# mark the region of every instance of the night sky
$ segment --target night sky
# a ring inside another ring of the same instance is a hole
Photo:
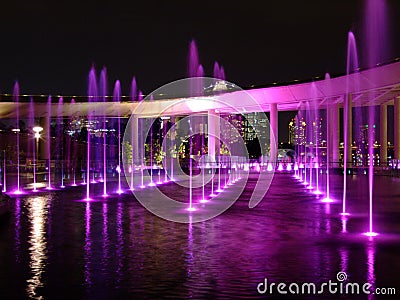
[[[94,64],[99,71],[103,66],[107,67],[110,85],[118,78],[121,82],[123,94],[128,94],[132,77],[136,75],[139,88],[146,94],[169,82],[186,77],[188,46],[191,39],[195,39],[199,50],[200,60],[207,76],[212,76],[213,65],[215,60],[224,66],[227,79],[243,88],[264,85],[274,82],[290,82],[296,79],[309,79],[329,72],[333,76],[345,73],[347,36],[349,29],[355,32],[363,68],[363,21],[366,1],[355,0],[259,1],[243,1],[241,5],[233,1],[163,1],[159,3],[148,1],[69,1],[65,2],[40,0],[32,1],[20,0],[1,3],[0,30],[0,93],[10,93],[15,79],[20,83],[22,94],[85,95],[89,68]],[[400,0],[387,0],[387,35],[381,44],[385,45],[383,61],[389,61],[400,56],[400,29]]]

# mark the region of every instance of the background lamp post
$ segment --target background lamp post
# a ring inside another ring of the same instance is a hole
[[[35,132],[34,136],[36,140],[35,146],[34,160],[34,166],[33,170],[34,174],[33,173],[34,181],[34,186],[33,191],[37,191],[36,175],[36,171],[38,158],[38,152],[39,140],[41,136],[40,133],[43,129],[43,128],[39,126],[36,126],[31,129]]]

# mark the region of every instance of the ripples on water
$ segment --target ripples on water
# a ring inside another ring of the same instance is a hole
[[[340,203],[322,204],[287,175],[277,175],[265,199],[254,209],[248,209],[248,200],[240,199],[224,214],[207,222],[182,224],[165,221],[147,212],[130,194],[98,199],[91,202],[75,201],[84,195],[84,187],[16,198],[10,216],[1,219],[0,226],[0,290],[5,299],[72,299],[159,298],[163,296],[171,298],[258,298],[257,284],[267,277],[270,282],[322,282],[335,279],[339,271],[346,272],[352,282],[373,282],[378,286],[397,286],[400,293],[398,274],[400,265],[398,257],[399,245],[400,188],[387,177],[381,184],[398,196],[387,197],[387,189],[376,189],[381,192],[376,201],[376,226],[386,233],[370,241],[360,234],[367,226],[367,205],[362,192],[352,191],[353,204],[349,200],[349,209],[356,212],[345,220],[338,215],[341,208]],[[251,183],[244,193],[243,198],[250,193],[252,188]],[[340,185],[333,192],[340,196]],[[324,299],[337,297],[324,295]]]

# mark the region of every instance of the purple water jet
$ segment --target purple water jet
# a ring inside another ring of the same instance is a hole
[[[329,202],[332,200],[330,196],[330,163],[331,163],[330,159],[332,154],[331,152],[333,141],[332,143],[332,138],[330,130],[331,130],[331,116],[332,112],[331,111],[332,109],[329,102],[327,106],[326,111],[326,127],[327,145],[326,166],[326,197],[321,201],[325,202]],[[331,90],[330,81],[330,77],[329,73],[325,73],[325,80],[327,83],[329,92]],[[334,144],[333,147],[337,147]]]
[[[90,162],[91,156],[91,129],[92,113],[88,108],[87,117],[87,155],[86,160],[87,158],[86,165],[86,196],[85,200],[89,201],[90,199],[91,201],[90,192],[90,174],[91,160]],[[97,81],[94,67],[92,67],[89,73],[88,82],[88,103],[95,102],[97,101]]]
[[[56,136],[56,152],[59,158],[58,160],[61,165],[61,188],[65,188],[64,183],[64,143],[63,136],[64,138],[63,129],[63,119],[62,115],[63,111],[63,97],[60,97],[59,100],[57,110],[57,115]]]
[[[131,160],[131,164],[130,183],[130,190],[133,191],[134,189],[134,182],[135,162],[135,155],[137,155],[138,154],[134,152],[138,150],[134,148],[134,142],[133,142],[136,137],[134,135],[135,131],[134,122],[131,122],[131,139],[132,143]],[[131,83],[131,90],[130,94],[131,98],[131,101],[135,101],[137,98],[137,86],[136,79],[134,76]]]
[[[367,59],[367,67],[370,68],[374,67],[379,63],[386,61],[386,53],[388,42],[385,38],[387,37],[387,32],[386,23],[387,17],[385,1],[381,0],[367,0],[364,25],[365,29],[365,38],[366,44],[365,51]],[[368,131],[368,144],[369,166],[368,170],[369,192],[369,230],[365,235],[372,237],[378,235],[373,230],[373,206],[374,162],[374,133],[371,127],[375,121],[375,107],[371,105],[368,109],[368,122],[370,127]],[[370,97],[374,97],[373,93]]]
[[[344,144],[343,165],[344,169],[343,188],[342,215],[348,215],[346,208],[347,184],[347,168],[352,165],[352,161],[348,162],[348,159],[352,160],[351,152],[351,148],[352,140],[348,141],[349,137],[352,137],[352,124],[348,124],[351,122],[352,110],[352,100],[348,92],[350,84],[348,79],[350,74],[358,70],[358,57],[356,44],[354,36],[352,32],[349,32],[348,37],[347,57],[346,70],[347,77],[346,84],[346,93],[344,101],[344,107],[343,111],[344,117]]]
[[[118,79],[115,83],[113,94],[113,102],[118,104],[118,165],[116,171],[117,169],[118,177],[118,188],[116,192],[120,194],[124,193],[121,187],[121,174],[122,170],[121,163],[121,114],[120,110],[121,102],[121,91],[120,82]]]
[[[102,120],[103,124],[103,131],[102,135],[103,139],[103,156],[102,154],[103,162],[103,197],[107,197],[108,196],[107,191],[107,128],[106,109],[106,105],[103,105],[103,114],[104,116]],[[106,68],[103,68],[100,74],[99,91],[99,95],[104,103],[106,103],[107,99],[107,72]]]
[[[47,161],[48,175],[47,173],[48,179],[48,185],[46,189],[50,190],[53,189],[51,182],[51,132],[51,126],[50,121],[51,123],[52,100],[51,96],[48,96],[47,105],[46,127],[46,138],[47,144],[46,142],[47,148]]]
[[[22,192],[20,188],[20,132],[19,105],[19,95],[20,93],[19,86],[18,82],[15,82],[14,86],[13,95],[13,100],[16,104],[16,127],[12,130],[15,132],[16,136],[16,147],[17,165],[16,163],[17,169],[17,188],[14,192],[14,194],[22,194]]]

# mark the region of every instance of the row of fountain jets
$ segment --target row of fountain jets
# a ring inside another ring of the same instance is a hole
[[[306,162],[298,161],[292,165],[289,162],[285,167],[287,171],[294,171],[295,177],[300,181],[307,185],[309,189],[313,189],[313,168],[317,170],[319,166],[318,162],[309,163],[309,171],[307,172]],[[94,67],[89,73],[89,84],[88,97],[94,99],[105,99],[107,93],[106,84],[106,72],[104,68],[101,73],[99,87],[97,87],[97,82]],[[348,49],[347,74],[357,72],[358,68],[358,63],[357,50],[354,36],[352,32],[349,32],[348,39]],[[189,66],[189,77],[200,77],[204,76],[203,68],[199,63],[196,46],[193,40],[190,45]],[[375,236],[376,234],[373,230],[372,216],[373,172],[373,163],[371,159],[368,173],[369,179],[369,201],[370,205],[369,230],[366,234],[369,236]],[[90,134],[88,134],[87,147],[87,165],[86,178],[83,183],[86,184],[86,199],[90,201],[90,182],[96,182],[90,176]],[[120,118],[118,118],[118,165],[116,169],[118,174],[118,186],[117,193],[122,193],[121,180],[121,129]],[[104,137],[103,149],[104,167],[104,174],[100,180],[104,185],[103,196],[107,196],[106,154],[106,142]],[[18,155],[17,168],[17,187],[13,194],[21,194],[19,160],[19,135],[17,131],[17,151]],[[344,180],[343,203],[342,215],[346,216],[349,214],[346,209],[346,174],[347,162],[345,159],[344,164]],[[135,77],[132,82],[131,94],[132,100],[143,100],[143,94],[140,90],[137,94]],[[232,180],[227,179],[228,185],[240,179],[240,168],[244,170],[249,168],[248,164],[244,163],[236,166],[237,170]],[[216,63],[214,64],[214,77],[224,79],[225,75],[225,70]],[[329,168],[327,166],[326,197],[321,201],[328,202],[334,201],[330,198],[329,179]],[[114,101],[120,102],[121,96],[121,90],[119,81],[117,81],[114,90]],[[316,187],[314,193],[318,195],[322,193],[319,187],[318,170],[315,175]],[[6,165],[4,156],[3,177],[3,191],[6,191]],[[16,83],[14,91],[14,101],[19,102],[19,87]],[[48,184],[47,189],[52,189],[51,178],[51,169],[49,164],[48,171]],[[344,116],[345,132],[352,129],[347,126],[348,123],[346,119],[348,113],[345,111]],[[343,134],[345,138],[344,143],[345,150],[350,145],[350,141],[346,140],[347,134]],[[217,192],[222,190],[221,185],[221,172],[218,172],[219,182]],[[374,116],[373,106],[371,106],[369,120],[373,120]],[[142,178],[140,187],[144,188],[143,175],[144,166],[141,169]],[[284,167],[280,162],[277,167],[277,171],[283,171]],[[149,185],[154,187],[153,174],[151,170],[151,177]],[[267,171],[273,171],[272,164],[268,164]],[[36,184],[36,176],[34,176],[34,191],[37,191]],[[48,139],[50,141],[50,128],[47,128]],[[190,197],[190,203],[189,210],[192,210],[192,197]],[[373,151],[372,146],[374,141],[371,141],[369,152]],[[62,175],[62,180],[61,187],[64,187],[64,175]],[[17,124],[19,124],[19,117],[17,108]],[[317,114],[319,113],[317,108],[312,111]],[[173,174],[170,174],[170,180],[174,180]],[[77,186],[74,173],[74,181],[73,185]],[[51,97],[49,97],[49,111],[51,103]],[[165,181],[168,181],[166,171],[165,173]],[[206,201],[203,191],[203,197],[202,201]],[[329,132],[329,121],[326,128]],[[260,166],[256,166],[256,170],[260,170]],[[211,196],[215,195],[212,189]],[[344,105],[346,111],[348,105]],[[50,142],[46,145],[50,148]],[[370,53],[368,57],[373,57]],[[152,169],[153,162],[150,163]],[[326,164],[329,166],[329,160]],[[329,80],[329,76],[325,79]],[[50,149],[46,150],[50,153]],[[347,99],[344,101],[351,101]]]

